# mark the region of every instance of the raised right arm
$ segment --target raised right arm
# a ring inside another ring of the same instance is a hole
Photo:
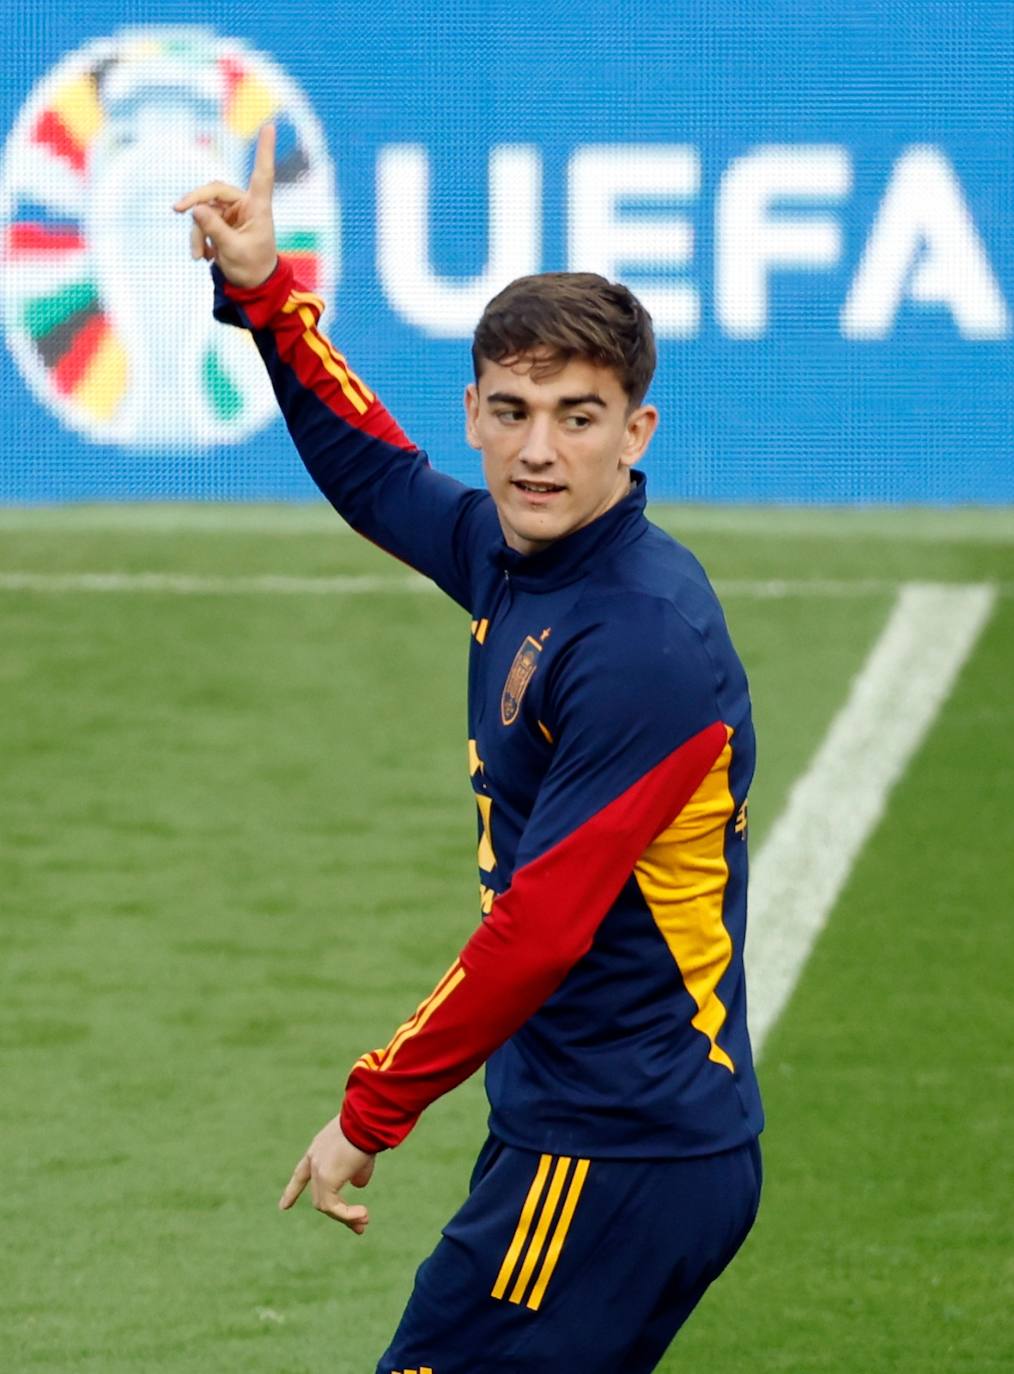
[[[254,169],[246,192],[215,182],[183,196],[174,209],[194,212],[193,254],[212,261],[216,287],[215,314],[221,321],[251,330],[268,370],[284,418],[305,466],[326,497],[355,530],[433,580],[458,603],[470,609],[473,565],[499,531],[498,521],[489,495],[436,472],[318,328],[324,302],[298,286],[286,261],[278,259],[271,208],[274,174],[274,128],[266,124],[259,137]]]
[[[425,455],[410,442],[391,415],[317,328],[324,302],[300,288],[283,258],[265,283],[251,289],[230,285],[217,263],[212,269],[216,280],[215,314],[219,320],[251,329],[293,441],[311,477],[338,512],[359,533],[429,577],[460,604],[470,609],[471,566],[499,531],[489,494],[466,486],[432,469]]]

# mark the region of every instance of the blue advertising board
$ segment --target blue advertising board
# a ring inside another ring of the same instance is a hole
[[[441,469],[477,483],[477,458],[464,442],[461,404],[472,328],[486,299],[513,277],[536,270],[591,269],[628,282],[653,313],[661,354],[652,394],[663,421],[646,466],[654,499],[814,503],[1014,503],[1014,9],[1009,0],[915,0],[900,7],[818,0],[644,0],[639,4],[452,0],[438,7],[383,0],[265,6],[94,3],[85,10],[36,3],[0,12],[2,153],[0,196],[4,346],[0,353],[0,502],[177,499],[305,500],[311,493],[247,338],[210,322],[207,267],[189,261],[186,226],[169,208],[180,193],[211,177],[245,178],[258,125],[272,117],[280,130],[277,230],[304,283],[332,303],[323,323],[332,339]]]

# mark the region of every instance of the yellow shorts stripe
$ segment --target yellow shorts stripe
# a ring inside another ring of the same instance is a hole
[[[571,1157],[560,1157],[556,1162],[545,1203],[541,1211],[538,1223],[516,1282],[509,1298],[510,1303],[520,1303],[542,1251],[567,1173],[571,1163]]]
[[[536,1174],[525,1201],[518,1224],[491,1293],[494,1298],[502,1299],[526,1240],[548,1175],[552,1157],[544,1153],[540,1158]]]
[[[524,1203],[519,1221],[491,1292],[492,1297],[503,1300],[510,1287],[509,1301],[514,1304],[523,1303],[533,1311],[538,1310],[561,1255],[590,1167],[590,1160],[543,1154]],[[514,1277],[523,1251],[525,1259]],[[528,1290],[537,1269],[536,1281]]]
[[[526,1304],[531,1310],[538,1310],[545,1292],[562,1250],[589,1168],[589,1161],[585,1159],[578,1159],[557,1225],[553,1234],[542,1268]]]

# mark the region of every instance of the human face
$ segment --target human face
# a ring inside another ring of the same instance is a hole
[[[657,424],[657,411],[649,405],[629,410],[629,399],[613,370],[576,357],[549,375],[531,376],[537,356],[523,355],[508,365],[484,360],[478,383],[466,387],[466,435],[471,446],[482,451],[485,481],[496,505],[506,544],[523,555],[530,555],[588,524],[618,502],[630,488],[630,469],[646,449]]]

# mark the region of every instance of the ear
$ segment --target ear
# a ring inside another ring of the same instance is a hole
[[[479,398],[477,385],[473,382],[468,384],[465,389],[464,396],[465,417],[466,421],[465,429],[467,442],[473,449],[480,450],[482,446],[478,433]]]
[[[621,465],[631,467],[638,462],[647,449],[656,431],[658,423],[658,411],[654,406],[646,405],[635,409],[627,418],[624,442],[620,457]]]

